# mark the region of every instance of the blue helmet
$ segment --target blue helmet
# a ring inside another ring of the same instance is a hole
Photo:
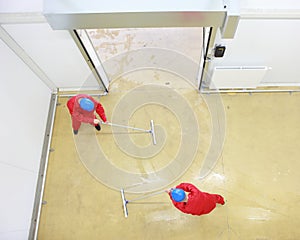
[[[172,190],[171,193],[172,199],[177,202],[180,202],[184,200],[186,196],[185,191],[181,190],[183,189],[176,188]]]
[[[94,110],[94,105],[93,101],[89,100],[91,99],[86,98],[82,98],[80,101],[80,107],[84,110],[89,111],[89,112]]]

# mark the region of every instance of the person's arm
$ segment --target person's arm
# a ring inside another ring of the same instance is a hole
[[[200,190],[196,188],[193,184],[187,183],[182,183],[177,186],[175,187],[178,188],[179,188],[185,191],[186,192],[188,192],[195,193],[199,191]]]
[[[186,208],[186,202],[178,202],[174,201],[171,195],[171,193],[172,189],[168,190],[167,193],[168,193],[171,200],[174,206],[181,211],[185,213],[187,213]]]
[[[97,103],[96,110],[96,112],[100,117],[103,121],[104,122],[108,121],[107,120],[103,106],[99,103]]]
[[[67,107],[71,116],[73,113],[75,98],[76,97],[73,97],[69,99],[67,103]]]

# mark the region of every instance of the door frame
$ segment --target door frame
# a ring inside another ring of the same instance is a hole
[[[74,40],[85,60],[92,72],[92,73],[99,85],[99,87],[104,89],[104,92],[108,92],[109,82],[108,76],[107,75],[93,45],[85,29],[81,30],[69,30],[70,34]]]
[[[240,17],[238,0],[215,0],[217,1],[206,0],[191,2],[186,2],[170,0],[164,0],[163,3],[159,0],[154,0],[146,2],[141,1],[129,0],[123,5],[116,0],[112,0],[108,2],[94,1],[86,1],[82,3],[75,0],[69,0],[68,6],[62,0],[44,0],[44,15],[51,27],[55,30],[68,30],[79,48],[100,86],[108,93],[109,79],[100,60],[91,57],[94,53],[90,51],[90,47],[84,45],[92,43],[84,43],[77,33],[78,30],[112,28],[144,28],[167,27],[197,27],[210,28],[209,37],[203,40],[203,51],[199,65],[197,78],[199,91],[201,91],[202,85],[209,72],[209,67],[215,45],[217,31],[220,31],[222,38],[233,38],[237,29]]]

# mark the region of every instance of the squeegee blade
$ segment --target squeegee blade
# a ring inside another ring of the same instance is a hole
[[[156,138],[154,126],[154,121],[152,120],[150,120],[150,129],[152,130],[150,130],[153,142],[154,145],[156,145]]]
[[[125,197],[124,189],[122,189],[120,190],[121,194],[123,207],[124,213],[125,218],[129,217],[128,216],[127,201]]]

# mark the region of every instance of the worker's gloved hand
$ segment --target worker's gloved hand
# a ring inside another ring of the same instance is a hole
[[[94,119],[94,124],[99,124],[100,122],[100,120],[96,119]]]

